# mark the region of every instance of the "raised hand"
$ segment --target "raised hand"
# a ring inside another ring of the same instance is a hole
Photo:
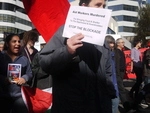
[[[84,38],[84,35],[80,33],[78,34],[77,34],[73,36],[67,40],[67,48],[70,54],[75,54],[77,48],[81,47],[82,45],[83,47],[83,44],[81,40]]]

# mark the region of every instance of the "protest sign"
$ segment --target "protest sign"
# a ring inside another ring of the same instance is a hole
[[[108,9],[94,8],[90,7],[76,6],[70,6],[70,7],[65,24],[63,33],[63,37],[65,37],[69,38],[78,33],[82,33],[84,35],[84,39],[82,39],[82,41],[98,45],[103,45],[107,30],[112,11]]]

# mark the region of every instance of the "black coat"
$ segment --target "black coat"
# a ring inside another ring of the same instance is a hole
[[[145,76],[146,76],[150,77],[150,65],[149,67],[150,61],[150,49],[147,49],[144,53],[143,59],[144,71],[143,69],[144,75]]]
[[[31,87],[36,87],[42,89],[44,89],[52,87],[52,79],[51,75],[43,71],[39,63],[39,52],[36,54],[35,55],[33,59],[31,64],[32,72],[34,77],[33,80],[33,85],[32,83],[33,86]]]
[[[87,43],[83,43],[82,47],[77,49],[76,55],[71,55],[68,51],[66,45],[66,38],[62,37],[63,29],[63,25],[55,34],[51,39],[44,47],[40,53],[40,64],[44,71],[52,75],[53,85],[53,92],[52,113],[111,113],[111,107],[112,109],[111,101],[111,97],[115,95],[115,90],[113,85],[110,79],[111,73],[112,75],[111,62],[110,55],[108,49],[102,46],[99,46]]]

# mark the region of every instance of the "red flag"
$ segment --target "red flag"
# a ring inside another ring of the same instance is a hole
[[[52,93],[47,92],[42,90],[38,88],[32,88],[25,86],[23,86],[22,89],[22,96],[25,103],[29,111],[29,113],[45,113],[49,108],[52,104]]]
[[[50,39],[59,27],[64,24],[66,19],[67,15],[70,5],[71,4],[67,1],[69,0],[22,0],[27,14],[34,25],[41,35],[42,35],[46,42]]]

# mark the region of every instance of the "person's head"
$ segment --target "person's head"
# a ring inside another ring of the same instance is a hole
[[[120,49],[123,49],[124,47],[125,42],[124,41],[122,38],[118,38],[116,41],[116,47]]]
[[[142,41],[140,40],[134,40],[134,47],[140,48],[142,43]]]
[[[4,42],[0,42],[0,51],[3,51],[4,46]]]
[[[38,33],[34,31],[30,30],[32,31],[28,31],[24,33],[23,38],[23,46],[28,46],[26,45],[34,46],[35,44],[35,42],[37,42],[39,37]]]
[[[19,53],[21,45],[20,42],[21,39],[20,39],[19,35],[15,34],[8,34],[10,35],[6,36],[4,43],[4,51],[8,51],[7,52],[15,55]]]
[[[80,0],[79,5],[80,6],[94,7],[97,8],[105,8],[106,4],[105,5],[106,0]]]
[[[108,46],[109,46],[111,50],[113,50],[115,46],[115,40],[112,36],[108,35],[105,37],[105,39],[108,44]]]

